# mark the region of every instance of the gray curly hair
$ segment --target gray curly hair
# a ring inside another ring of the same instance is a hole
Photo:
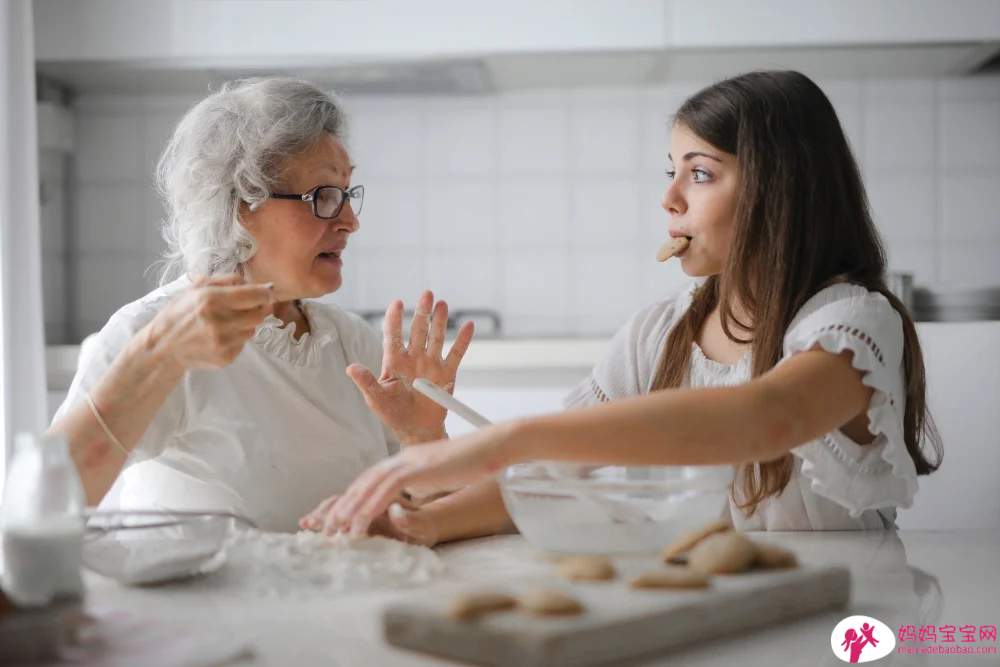
[[[242,265],[256,253],[255,242],[240,221],[240,202],[245,202],[252,210],[262,205],[279,185],[286,159],[302,152],[326,134],[346,140],[346,118],[337,97],[308,82],[292,78],[268,77],[230,82],[189,110],[178,124],[156,167],[156,186],[168,210],[162,231],[167,244],[160,277],[161,285],[187,272],[203,275],[240,272]]]

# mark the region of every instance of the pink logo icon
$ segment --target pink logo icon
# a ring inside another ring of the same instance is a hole
[[[879,620],[870,617],[858,615],[843,619],[835,628],[831,637],[831,647],[835,655],[843,662],[856,663],[870,662],[884,657],[894,650],[896,642],[895,633]]]
[[[865,622],[861,627],[860,631],[856,631],[852,628],[848,628],[845,634],[845,638],[842,644],[844,651],[850,651],[850,663],[858,663],[863,649],[870,644],[874,647],[878,645],[878,640],[873,637],[874,627]]]

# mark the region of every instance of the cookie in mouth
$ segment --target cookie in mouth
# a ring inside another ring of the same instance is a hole
[[[675,256],[682,254],[690,246],[691,237],[677,237],[669,240],[660,247],[657,253],[656,258],[658,262],[663,262]]]

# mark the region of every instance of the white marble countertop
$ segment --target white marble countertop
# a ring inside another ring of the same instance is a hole
[[[862,613],[878,619],[897,632],[902,625],[1000,626],[1000,529],[959,531],[844,532],[755,534],[755,538],[782,544],[794,550],[804,564],[842,564],[852,569],[852,600],[848,609],[807,617],[794,622],[731,637],[634,665],[790,665],[829,666],[842,664],[830,649],[830,636],[837,623],[846,616]],[[452,663],[386,646],[381,636],[380,609],[400,593],[392,591],[366,591],[307,600],[248,598],[245,592],[235,595],[240,573],[225,569],[201,579],[157,588],[130,589],[88,573],[88,603],[115,607],[150,617],[166,619],[248,639],[256,655],[237,664],[274,666],[301,665],[337,665],[345,667],[417,667]],[[448,569],[448,580],[427,586],[427,593],[463,581],[483,582],[486,578],[538,573],[549,564],[519,536],[500,536],[439,547]],[[889,654],[879,665],[1000,665],[1000,654],[985,655],[937,655]],[[997,646],[997,642],[975,642],[975,646]],[[949,646],[939,641],[925,645]]]

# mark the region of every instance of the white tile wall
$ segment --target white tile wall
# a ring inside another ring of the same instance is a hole
[[[502,286],[500,279],[502,272],[501,257],[490,250],[464,251],[435,250],[427,251],[425,256],[426,264],[424,288],[433,290],[436,299],[444,299],[452,306],[457,308],[482,307],[497,309],[501,308]],[[409,294],[400,295],[412,306],[418,295],[419,288],[414,286]]]
[[[391,101],[383,108],[367,108],[352,117],[350,127],[350,139],[355,161],[366,175],[392,176],[410,180],[425,171],[425,131],[423,110],[420,104],[410,101],[407,106],[401,109],[390,107]]]
[[[665,174],[665,168],[653,177],[647,178],[640,184],[638,206],[640,213],[640,243],[645,246],[656,247],[665,241],[668,234],[669,216],[662,207],[661,202],[666,189],[669,184],[669,180]]]
[[[566,182],[560,179],[526,181],[506,180],[504,188],[498,194],[498,224],[504,245],[510,247],[540,246],[562,247],[569,236],[570,217],[568,212],[570,196]]]
[[[557,334],[568,331],[570,310],[570,272],[569,251],[562,249],[554,250],[527,250],[507,253],[505,263],[503,304],[504,326],[509,335]]]
[[[997,195],[1000,191],[1000,173],[988,174],[966,174],[958,176],[945,175],[941,179],[941,209],[940,216],[942,237],[948,242],[983,241],[1000,240],[1000,218],[998,218]]]
[[[149,170],[150,165],[145,162],[144,115],[100,115],[80,114],[76,127],[76,136],[78,144],[78,156],[87,158],[75,160],[75,171],[76,181],[81,184],[134,181]]]
[[[146,230],[151,224],[145,217],[146,212],[144,205],[145,193],[133,183],[119,183],[110,184],[81,184],[76,193],[76,228],[77,250],[84,252],[98,253],[119,252],[126,253],[143,251],[147,245]]]
[[[888,243],[926,242],[935,240],[935,179],[929,174],[893,175],[884,175],[878,170],[873,170],[867,181],[868,190],[875,219]]]
[[[66,235],[68,197],[67,172],[67,162],[64,154],[48,150],[39,152],[40,201],[40,221],[41,231],[43,299],[46,343],[54,345],[68,343],[70,336],[70,318],[66,280],[69,250]]]
[[[486,181],[474,182],[450,181],[431,184],[426,187],[426,222],[427,242],[430,247],[490,247],[495,245],[498,237],[495,220],[495,198],[499,193]]]
[[[506,175],[521,177],[529,175],[564,173],[568,165],[568,137],[566,112],[563,106],[554,106],[549,103],[535,108],[512,107],[501,109],[501,170]]]
[[[838,117],[858,160],[863,163],[863,155],[860,150],[864,143],[863,139],[864,124],[863,85],[860,81],[842,80],[828,82],[823,84],[824,91],[835,107]]]
[[[353,262],[357,270],[356,307],[365,310],[373,310],[384,309],[392,300],[401,299],[412,308],[414,302],[427,279],[424,259],[417,253],[395,249],[357,251],[345,255],[345,266]]]
[[[148,266],[145,258],[141,255],[136,258],[118,253],[104,254],[81,254],[78,277],[79,313],[83,331],[78,332],[84,336],[100,329],[110,316],[123,305],[141,297],[154,287],[152,276],[146,277]]]
[[[589,90],[555,89],[480,98],[349,98],[351,150],[358,167],[355,180],[367,186],[362,225],[345,256],[345,287],[330,299],[352,308],[381,309],[395,297],[411,303],[424,286],[461,306],[491,306],[503,311],[505,330],[514,335],[608,334],[636,307],[685,281],[677,264],[658,264],[652,258],[669,222],[659,203],[666,181],[669,116],[698,83],[682,83],[652,87]],[[874,213],[886,239],[893,269],[914,271],[918,283],[945,281],[969,283],[1000,282],[1000,228],[993,199],[1000,188],[1000,76],[957,80],[822,81],[863,167]],[[80,144],[73,171],[77,184],[73,198],[77,240],[80,329],[101,325],[109,314],[150,285],[142,273],[162,243],[155,226],[163,212],[150,187],[155,158],[179,117],[195,101],[185,97],[80,97],[77,107]],[[49,204],[43,208],[47,265],[59,258],[61,239]],[[60,292],[47,283],[48,315],[58,320]],[[59,178],[59,165],[43,161],[43,169]]]
[[[645,304],[665,296],[688,280],[681,268],[680,262],[657,262],[655,258],[655,244],[640,249],[636,252],[634,261],[639,269],[639,303]]]
[[[577,181],[572,188],[570,236],[572,245],[582,248],[604,247],[609,248],[634,248],[638,240],[640,224],[638,183],[634,179],[628,180],[594,179]]]
[[[1000,102],[980,102],[942,101],[938,118],[941,165],[946,168],[971,170],[977,168],[990,168],[1000,164]]]
[[[66,191],[65,182],[59,177],[43,177],[41,183],[42,196],[40,208],[41,238],[43,254],[48,255],[63,255],[66,250],[65,226],[66,218]]]
[[[636,260],[634,248],[629,250],[581,251],[573,253],[570,260],[570,311],[573,330],[585,335],[597,335],[618,329],[643,302],[643,295],[640,289],[640,265]]]
[[[642,118],[640,151],[642,155],[641,168],[642,175],[646,177],[657,174],[662,174],[670,168],[667,156],[670,150],[670,114],[682,103],[682,99],[672,98],[664,101],[668,106],[662,107],[658,104],[642,109],[641,114]]]
[[[437,102],[428,110],[426,130],[428,139],[427,167],[430,174],[447,177],[492,176],[496,165],[498,128],[495,108],[490,103],[451,99]]]
[[[368,179],[365,183],[365,197],[361,214],[359,231],[349,241],[350,245],[364,248],[381,247],[420,248],[424,237],[424,210],[425,190],[421,185],[398,182],[372,180]]]
[[[1000,284],[1000,243],[995,242],[983,243],[972,243],[954,242],[946,245],[942,250],[942,280],[952,284],[972,286]]]
[[[903,169],[911,171],[922,169],[930,169],[935,166],[933,134],[934,109],[929,105],[916,105],[908,102],[884,101],[873,101],[868,104],[864,113],[863,136],[865,163],[871,173],[881,169]]]
[[[570,114],[570,140],[572,148],[571,169],[576,173],[611,173],[631,176],[638,166],[639,142],[639,120],[635,105],[600,108],[575,105]]]

